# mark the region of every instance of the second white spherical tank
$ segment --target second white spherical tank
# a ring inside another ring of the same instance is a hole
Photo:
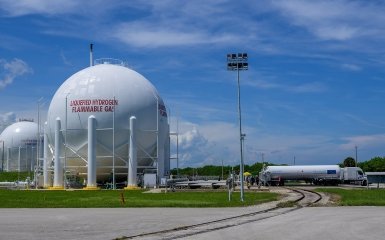
[[[1,163],[5,171],[33,171],[36,161],[37,154],[38,124],[34,122],[28,121],[20,121],[13,124],[4,129],[0,136],[0,143],[1,141],[0,150],[1,156],[4,156],[3,162]]]
[[[50,156],[54,156],[54,133],[56,119],[60,119],[61,125],[60,135],[63,143],[61,157],[69,173],[80,174],[86,174],[87,168],[87,127],[88,119],[91,115],[95,116],[97,123],[96,141],[97,167],[97,179],[107,179],[111,174],[113,166],[116,173],[124,176],[127,172],[129,132],[129,118],[134,115],[137,120],[137,127],[136,131],[138,151],[138,170],[142,172],[144,168],[152,168],[162,160],[161,166],[170,166],[163,161],[169,161],[168,141],[169,129],[166,110],[162,99],[152,84],[145,78],[135,71],[123,66],[108,64],[101,64],[86,68],[74,74],[63,83],[53,97],[48,112],[46,129],[50,148]],[[157,156],[160,151],[161,155]]]

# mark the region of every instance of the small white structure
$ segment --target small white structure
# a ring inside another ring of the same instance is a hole
[[[128,180],[130,185],[136,185],[137,173],[142,173],[148,169],[156,170],[158,181],[170,171],[169,130],[166,109],[163,101],[152,84],[140,74],[122,65],[110,64],[109,59],[100,61],[100,63],[77,72],[65,81],[56,92],[49,107],[45,132],[48,143],[46,157],[48,166],[54,165],[54,175],[64,179],[70,175],[79,175],[87,177],[87,186],[92,187],[98,182],[122,182]],[[130,132],[130,120],[135,118],[135,138],[130,137],[134,132]],[[64,183],[56,180],[54,184],[62,185]],[[58,119],[60,120],[60,130],[57,129]],[[136,146],[131,152],[130,144]],[[131,170],[133,176],[128,176]],[[61,173],[65,173],[62,178]]]
[[[2,166],[4,171],[34,171],[34,168],[37,163],[38,132],[38,124],[30,120],[22,120],[11,125],[4,129],[0,136],[0,169]]]

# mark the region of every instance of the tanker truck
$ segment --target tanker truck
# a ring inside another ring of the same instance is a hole
[[[358,167],[348,167],[342,168],[337,165],[298,165],[296,166],[268,166],[263,168],[259,175],[260,180],[261,184],[268,185],[276,185],[283,186],[286,180],[296,180],[303,181],[317,185],[337,185],[341,183],[358,183],[362,185],[367,185],[367,178],[362,169]]]

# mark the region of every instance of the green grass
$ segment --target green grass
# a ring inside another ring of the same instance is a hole
[[[350,190],[337,188],[321,188],[315,190],[318,191],[323,192],[340,195],[340,199],[337,205],[344,206],[385,206],[385,189],[354,189]]]
[[[72,191],[27,190],[0,190],[0,208],[105,208],[128,207],[224,207],[247,206],[277,200],[278,194],[266,192],[245,192],[244,202],[239,201],[241,195],[237,192],[232,194],[232,200],[228,202],[228,192],[178,192],[156,193],[145,193],[142,191],[104,190],[96,191],[84,191],[80,190]],[[122,194],[124,198],[124,204],[122,200]]]
[[[30,177],[31,181],[33,178],[33,173],[31,172],[0,172],[0,182],[14,182],[19,180],[20,181],[25,181],[27,177]]]

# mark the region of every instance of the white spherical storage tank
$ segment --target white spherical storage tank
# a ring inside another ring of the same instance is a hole
[[[129,155],[130,117],[136,117],[135,132],[135,144],[137,148],[137,169],[139,174],[145,171],[156,171],[159,179],[167,175],[170,167],[169,159],[169,127],[165,105],[154,86],[145,78],[137,72],[122,65],[105,63],[86,68],[74,74],[63,83],[54,95],[48,110],[47,123],[45,127],[48,141],[48,162],[52,161],[51,165],[55,165],[55,128],[58,121],[60,122],[60,135],[57,139],[60,143],[60,161],[67,175],[87,175],[88,157],[88,122],[89,118],[95,119],[96,131],[95,136],[96,174],[98,182],[109,181],[113,178],[124,182],[127,178]]]
[[[37,154],[38,127],[37,123],[30,121],[20,121],[11,125],[4,129],[0,136],[0,147],[1,167],[3,167],[5,171],[33,171],[36,164]]]

